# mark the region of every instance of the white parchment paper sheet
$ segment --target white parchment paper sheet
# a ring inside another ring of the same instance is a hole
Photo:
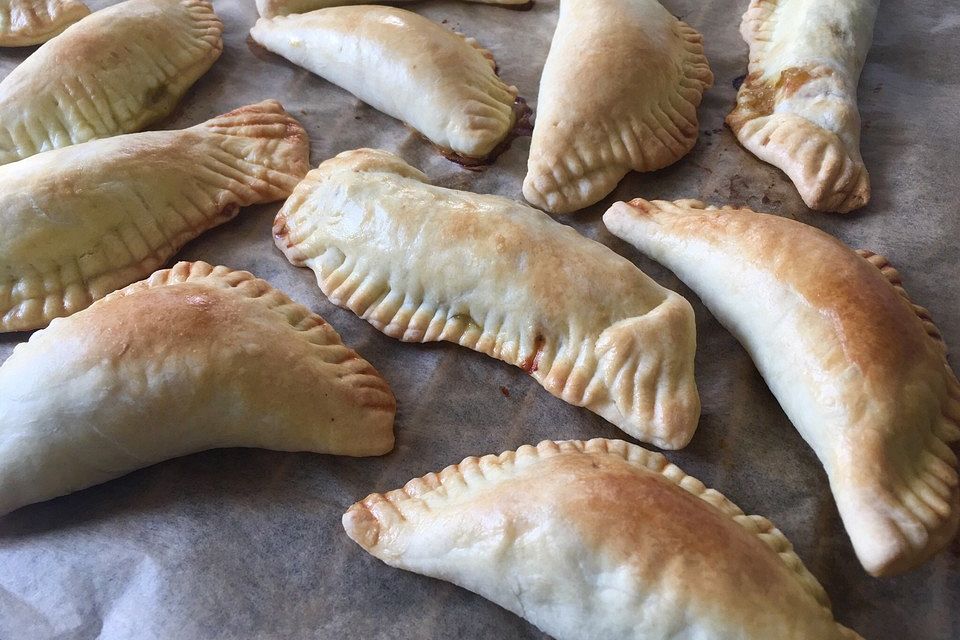
[[[475,454],[495,453],[547,438],[626,437],[603,419],[552,397],[522,371],[453,345],[405,345],[387,338],[350,313],[328,304],[308,271],[292,268],[274,247],[269,229],[279,204],[245,209],[238,218],[189,244],[176,258],[204,260],[253,271],[321,314],[390,381],[398,397],[397,448],[384,458],[357,459],[251,450],[220,450],[169,461],[76,494],[20,510],[0,519],[0,640],[159,638],[543,638],[534,627],[489,602],[450,584],[391,569],[365,553],[342,532],[339,516],[354,501]],[[845,217],[808,212],[785,176],[742,150],[721,123],[734,101],[733,79],[745,72],[747,51],[737,31],[746,0],[665,0],[666,7],[701,31],[716,79],[701,108],[701,137],[693,152],[673,167],[653,174],[629,176],[609,199],[565,222],[629,257],[656,280],[688,297],[696,308],[698,327],[697,375],[704,412],[693,444],[669,458],[752,513],[764,514],[782,528],[832,597],[838,619],[872,640],[960,638],[960,547],[956,544],[913,574],[879,581],[865,575],[852,553],[819,463],[782,413],[744,351],[675,277],[605,232],[599,216],[615,199],[699,197],[715,204],[738,203],[802,220],[835,234],[851,245],[883,252],[898,266],[914,299],[930,308],[948,344],[960,349],[960,44],[960,6],[954,2],[886,0],[880,8],[874,39],[860,85],[864,155],[873,183],[873,200],[866,209]],[[214,0],[226,26],[224,55],[161,127],[182,128],[247,103],[276,97],[311,133],[313,165],[343,150],[369,145],[393,150],[445,186],[519,197],[530,139],[518,139],[492,168],[477,174],[450,163],[398,122],[360,103],[344,91],[248,44],[247,33],[256,16],[252,0]],[[448,0],[406,6],[477,38],[496,54],[502,76],[535,106],[539,77],[556,21],[556,1],[539,0],[529,13]],[[0,51],[0,74],[6,74],[33,49]],[[0,336],[1,361],[26,334]]]

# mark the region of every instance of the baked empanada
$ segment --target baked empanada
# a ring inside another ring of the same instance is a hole
[[[712,84],[713,77],[703,51],[701,34],[675,18],[655,0],[561,0],[559,20],[540,83],[536,119],[523,192],[528,202],[553,213],[570,213],[595,203],[609,194],[630,170],[652,171],[674,163],[694,146],[698,133],[697,107],[706,88]]]
[[[351,310],[387,335],[408,342],[451,341],[526,370],[552,394],[573,405],[586,407],[635,437],[667,449],[685,446],[696,428],[700,406],[694,379],[695,325],[691,306],[681,296],[656,284],[629,261],[539,211],[505,198],[431,186],[424,174],[388,152],[363,149],[340,154],[309,173],[278,213],[274,228],[276,242],[292,264],[312,268],[322,291],[332,303]]]
[[[504,83],[497,75],[492,54],[479,46],[474,39],[465,37],[415,13],[390,7],[361,6],[324,9],[309,13],[259,19],[251,32],[253,39],[263,46],[337,85],[379,110],[406,123],[442,149],[468,159],[482,159],[492,154],[513,130],[516,119],[515,107],[517,89]]]
[[[220,55],[222,26],[208,0],[128,0],[88,16],[39,48],[0,82],[0,165],[42,152],[96,139],[137,131],[167,115],[190,86],[207,70]]]
[[[824,211],[846,212],[864,206],[870,198],[869,177],[860,154],[860,118],[856,100],[859,77],[871,42],[877,4],[875,0],[752,0],[741,24],[741,32],[750,49],[748,73],[738,93],[737,105],[725,120],[743,146],[759,158],[783,170],[794,183],[807,206]]]
[[[674,640],[679,638],[721,640],[853,640],[860,636],[835,622],[825,592],[794,552],[789,541],[764,517],[746,515],[717,491],[709,489],[658,454],[618,440],[595,439],[588,441],[546,442],[497,455],[475,457],[410,482],[403,489],[368,496],[343,515],[344,530],[359,545],[389,565],[449,581],[477,593],[524,618],[558,640]]]
[[[0,299],[0,331],[28,330],[45,326],[53,318],[72,314],[107,294],[155,271],[193,237],[236,216],[240,207],[285,198],[309,169],[309,139],[304,129],[273,100],[239,109],[186,130],[149,132],[114,137],[50,151],[0,168]]]
[[[97,484],[164,460],[212,448],[250,447],[356,456],[379,455],[392,450],[395,401],[390,388],[369,363],[343,345],[338,334],[323,319],[249,273],[206,264],[183,262],[110,295],[69,318],[59,319],[18,347],[0,369],[0,514]]]
[[[72,24],[90,14],[89,8],[80,0],[0,0],[0,47],[11,47],[36,45],[47,41],[60,33]]]
[[[303,13],[325,8],[340,6],[372,4],[371,0],[255,0],[260,17],[272,17],[297,13]],[[531,0],[467,0],[476,3],[521,7],[531,4]],[[414,0],[389,0],[391,4],[406,3]]]
[[[868,252],[856,253],[826,233],[789,219],[731,208],[717,209],[696,201],[650,202],[617,203],[603,216],[608,229],[674,271],[746,348],[787,415],[824,464],[843,521],[863,566],[874,575],[894,574],[916,566],[947,544],[957,532],[959,513],[957,459],[947,444],[960,439],[960,385],[945,360],[945,346],[927,311],[911,303],[895,270],[881,257]]]

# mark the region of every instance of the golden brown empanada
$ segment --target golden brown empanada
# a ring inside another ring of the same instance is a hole
[[[630,170],[652,171],[674,163],[694,146],[698,133],[697,107],[706,88],[714,79],[703,51],[701,34],[677,19],[655,0],[561,0],[559,21],[541,79],[536,120],[523,192],[529,202],[552,213],[570,213],[602,200]]]
[[[324,9],[309,13],[259,19],[250,34],[261,45],[343,88],[377,109],[406,123],[442,149],[469,160],[483,159],[492,154],[514,129],[517,89],[504,83],[497,75],[492,54],[479,46],[474,39],[465,37],[415,13],[390,7],[362,6]]]
[[[957,459],[948,445],[960,439],[960,384],[945,360],[945,346],[927,311],[911,303],[896,272],[883,258],[868,252],[856,253],[828,234],[792,220],[742,209],[707,207],[698,201],[650,202],[639,199],[614,205],[603,217],[608,229],[674,271],[744,345],[788,416],[822,461],[854,549],[866,569],[874,575],[893,574],[916,566],[945,546],[956,534],[959,517]]]
[[[241,108],[186,130],[149,132],[119,136],[51,151],[0,167],[0,228],[0,331],[28,330],[45,326],[51,319],[76,312],[109,293],[155,271],[187,242],[206,230],[233,218],[241,207],[285,198],[309,169],[309,139],[304,129],[273,100]]]
[[[266,18],[297,13],[304,13],[320,9],[339,6],[376,4],[370,0],[256,0],[256,5],[260,16]],[[531,0],[467,0],[473,2],[487,4],[521,7],[531,4]],[[411,2],[414,0],[389,0],[389,4],[395,4]]]
[[[89,15],[90,9],[80,0],[0,0],[0,47],[14,47],[40,44],[56,36],[72,24]]]
[[[691,307],[681,296],[656,284],[626,259],[537,210],[505,198],[431,186],[424,174],[388,152],[363,149],[340,154],[311,171],[278,213],[274,229],[277,243],[292,264],[313,269],[322,292],[335,304],[349,309],[389,336],[408,342],[451,341],[523,368],[554,395],[574,405],[589,408],[633,436],[665,448],[682,448],[696,429],[700,406],[694,379],[695,324]]]
[[[212,65],[222,52],[221,25],[208,0],[128,0],[88,16],[39,48],[0,82],[0,165],[42,152],[141,129],[167,115],[190,86]]]
[[[212,448],[250,447],[356,456],[379,455],[392,450],[395,401],[389,387],[368,362],[343,345],[338,334],[323,319],[249,273],[201,263],[181,263],[110,295],[69,318],[59,319],[18,347],[0,369],[0,514],[97,484],[164,460]]]
[[[869,177],[860,154],[860,118],[856,100],[859,77],[870,45],[877,8],[877,0],[752,0],[741,24],[741,34],[750,47],[749,72],[740,88],[736,107],[725,119],[744,147],[761,159],[782,169],[794,183],[807,206],[816,210],[846,212],[864,206],[870,198]]]
[[[763,517],[746,515],[721,494],[689,476],[661,455],[621,441],[598,439],[587,441],[545,442],[496,455],[473,457],[385,494],[374,494],[352,506],[342,519],[347,534],[369,552],[389,565],[454,582],[523,617],[558,640],[674,640],[678,639],[743,640],[853,640],[860,636],[834,621],[826,593],[802,563],[783,534]]]

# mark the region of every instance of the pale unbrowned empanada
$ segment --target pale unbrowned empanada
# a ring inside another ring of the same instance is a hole
[[[303,13],[325,8],[340,6],[377,4],[370,0],[255,0],[260,17],[272,17],[297,13]],[[532,0],[467,0],[478,3],[519,7],[523,7],[530,4]],[[397,4],[411,2],[415,0],[388,0],[388,4]]]
[[[70,25],[90,14],[89,8],[80,0],[0,0],[0,46],[5,47],[24,46],[40,44],[59,34]]]
[[[501,454],[468,459],[443,471],[410,481],[403,489],[372,495],[352,506],[342,518],[346,533],[367,551],[392,566],[447,580],[479,594],[523,617],[558,640],[853,640],[861,637],[834,621],[826,593],[802,563],[783,534],[762,516],[749,516],[716,491],[684,473],[663,456],[618,440],[545,442]]]
[[[700,406],[694,379],[695,326],[691,307],[681,296],[656,284],[629,261],[539,211],[505,198],[431,186],[426,176],[389,152],[364,149],[339,154],[308,174],[278,214],[274,229],[277,244],[293,265],[314,269],[320,288],[332,303],[349,309],[391,337],[410,342],[451,341],[525,369],[552,394],[572,404],[589,408],[635,437],[668,449],[685,446],[696,428]]]
[[[794,183],[807,206],[817,210],[845,212],[864,206],[870,198],[869,177],[860,154],[860,117],[856,100],[859,77],[871,42],[877,7],[877,0],[752,0],[741,24],[741,34],[750,47],[749,72],[739,90],[736,107],[725,119],[743,146],[759,158],[783,170]]]
[[[273,100],[235,110],[189,129],[128,134],[47,152],[0,167],[0,304],[0,331],[28,330],[45,326],[51,319],[76,312],[109,293],[155,271],[188,241],[205,231],[234,217],[242,206],[285,198],[309,169],[309,139],[302,127]]]
[[[504,83],[497,74],[492,54],[475,41],[414,13],[391,7],[369,6],[351,7],[347,6],[258,20],[251,32],[254,41],[348,91],[373,107],[406,123],[442,149],[470,161],[487,159],[515,128],[517,89]]]
[[[553,213],[570,213],[595,203],[610,193],[629,171],[652,171],[674,163],[694,146],[698,133],[697,107],[706,88],[714,79],[703,51],[701,34],[677,19],[655,0],[561,0],[559,21],[541,79],[536,120],[523,192],[528,202]]]
[[[190,86],[212,65],[222,52],[221,25],[208,0],[127,0],[82,19],[32,54],[0,83],[0,164],[12,162],[40,152],[139,130],[167,115]]]
[[[370,364],[342,343],[338,334],[323,319],[249,273],[206,264],[183,262],[108,296],[69,318],[58,319],[17,347],[0,369],[0,514],[97,484],[164,460],[212,448],[250,447],[356,456],[380,455],[392,450],[395,401],[389,387]]]
[[[698,201],[650,202],[638,199],[630,203],[617,203],[603,217],[610,230],[674,271],[744,345],[788,416],[822,461],[842,517],[858,557],[869,572],[881,576],[913,568],[944,547],[955,535],[960,517],[957,460],[949,445],[960,438],[960,384],[945,359],[946,347],[926,310],[911,303],[895,270],[883,258],[869,252],[855,252],[828,234],[793,220],[742,209],[707,207]]]

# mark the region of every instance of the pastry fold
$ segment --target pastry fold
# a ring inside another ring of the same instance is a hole
[[[741,24],[741,32],[750,49],[748,73],[738,93],[737,105],[725,120],[743,146],[759,158],[783,170],[794,183],[807,206],[820,211],[848,212],[865,205],[870,197],[870,181],[859,150],[861,122],[856,100],[859,77],[870,45],[877,8],[877,0],[752,0]]]
[[[13,47],[34,45],[43,43],[62,32],[69,26],[90,14],[89,8],[80,0],[0,0],[0,47]]]
[[[181,263],[111,295],[69,318],[59,319],[17,347],[0,369],[0,514],[97,484],[164,460],[212,448],[250,447],[356,456],[379,455],[392,450],[395,401],[389,387],[368,362],[343,345],[338,334],[323,319],[249,273],[203,263]]]
[[[390,7],[361,6],[324,9],[304,14],[259,19],[251,32],[253,39],[263,46],[348,91],[369,105],[407,124],[443,150],[470,160],[484,159],[492,154],[513,130],[516,119],[515,107],[517,89],[504,83],[498,76],[492,54],[468,38],[415,13]]]
[[[267,18],[298,13],[304,13],[320,9],[341,6],[377,4],[369,0],[256,0],[257,11],[261,17]],[[531,4],[532,0],[467,0],[477,3],[518,7],[522,7]],[[389,4],[397,4],[411,2],[415,0],[390,0]]]
[[[61,35],[43,45],[0,82],[0,165],[45,151],[142,129],[169,114],[189,87],[208,70],[221,53],[223,27],[208,0],[129,0],[92,14],[65,30]]]
[[[629,171],[653,171],[674,163],[692,149],[698,136],[697,106],[714,79],[703,51],[701,34],[675,18],[655,0],[561,0],[559,20],[541,78],[536,118],[523,193],[529,202],[551,213],[569,213],[596,203],[609,194]]]
[[[793,220],[742,209],[709,207],[698,201],[650,202],[639,199],[614,205],[603,217],[608,229],[675,272],[745,347],[781,406],[824,465],[839,511],[861,563],[873,575],[889,575],[913,568],[944,547],[956,534],[960,512],[957,459],[949,445],[960,439],[960,384],[946,361],[946,346],[926,310],[911,303],[898,274],[885,259],[870,252],[854,252],[830,235]]]
[[[508,199],[432,186],[425,175],[389,152],[363,149],[344,153],[321,164],[301,182],[276,217],[274,232],[277,244],[293,265],[311,267],[324,294],[335,304],[349,309],[389,336],[408,342],[451,341],[525,369],[552,394],[574,405],[589,408],[633,436],[665,448],[682,448],[696,429],[700,406],[693,374],[696,331],[691,306],[681,296],[656,284],[626,259],[541,212]]]
[[[309,139],[302,127],[273,100],[238,109],[185,130],[148,132],[111,137],[40,154],[0,168],[0,226],[4,230],[0,238],[0,331],[28,330],[45,326],[51,319],[76,312],[109,293],[154,272],[187,242],[205,231],[235,217],[241,207],[285,198],[309,169]]]
[[[672,640],[682,638],[720,640],[853,640],[861,637],[834,621],[825,592],[794,552],[786,537],[763,517],[746,515],[732,502],[668,462],[664,456],[621,441],[598,439],[587,441],[545,442],[498,455],[475,457],[407,483],[402,489],[370,496],[352,506],[343,517],[344,530],[360,546],[389,565],[456,583],[523,617],[557,640]]]

